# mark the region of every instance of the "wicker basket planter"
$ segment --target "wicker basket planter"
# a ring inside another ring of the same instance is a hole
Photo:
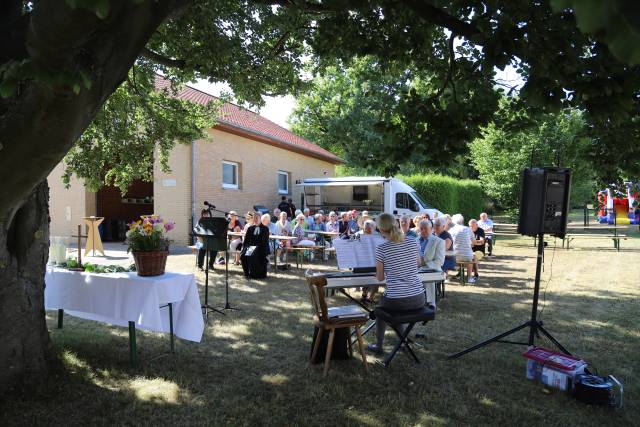
[[[132,252],[138,276],[156,276],[164,274],[167,259],[168,251],[136,251]]]

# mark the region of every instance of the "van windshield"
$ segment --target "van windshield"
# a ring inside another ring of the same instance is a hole
[[[423,208],[432,209],[432,207],[428,204],[419,196],[417,192],[413,191],[411,194],[414,199],[421,204]]]

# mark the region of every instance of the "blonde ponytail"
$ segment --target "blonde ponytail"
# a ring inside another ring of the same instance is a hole
[[[403,240],[405,236],[399,227],[395,218],[392,214],[384,213],[377,217],[378,228],[383,232],[389,234],[389,240],[393,242],[399,242]]]

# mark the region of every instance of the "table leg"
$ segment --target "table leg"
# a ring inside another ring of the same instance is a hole
[[[169,312],[169,316],[170,336],[170,343],[171,353],[174,353],[174,335],[173,320],[173,316],[172,303],[168,303]]]
[[[135,322],[129,320],[128,324],[129,328],[130,351],[130,363],[132,367],[137,367],[137,358],[136,337],[136,333]]]
[[[274,266],[274,271],[277,272],[277,261],[278,255],[277,257],[276,240],[274,239],[272,239],[273,252]]]
[[[62,309],[58,309],[58,318],[57,325],[58,329],[62,329],[63,327],[63,320],[64,310]]]
[[[461,285],[464,285],[465,283],[465,272],[466,266],[462,265],[460,269],[461,273],[460,279],[461,281]]]

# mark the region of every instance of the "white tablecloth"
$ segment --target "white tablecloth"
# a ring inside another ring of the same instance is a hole
[[[168,272],[161,276],[147,277],[139,277],[135,272],[98,274],[74,271],[48,266],[45,277],[45,309],[62,309],[73,316],[127,327],[129,321],[135,322],[137,328],[158,332],[169,332],[169,308],[160,306],[172,303],[174,334],[179,337],[190,341],[201,342],[204,326],[199,295],[193,274],[175,273]]]

